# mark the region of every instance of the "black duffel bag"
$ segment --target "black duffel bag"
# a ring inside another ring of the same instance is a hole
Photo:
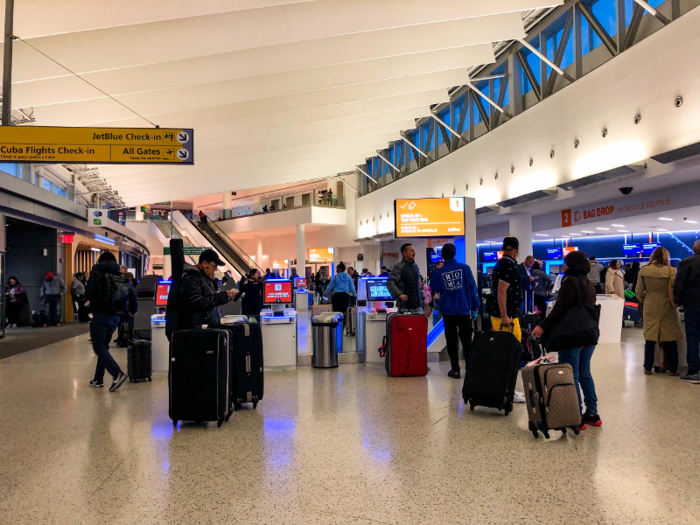
[[[566,312],[563,318],[548,331],[543,334],[543,341],[548,347],[550,351],[563,351],[586,346],[597,345],[600,336],[599,323],[601,305],[588,305],[584,304],[586,292],[577,278],[571,278],[576,284],[578,304]]]

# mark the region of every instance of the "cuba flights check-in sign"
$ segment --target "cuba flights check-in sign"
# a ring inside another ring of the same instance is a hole
[[[396,199],[395,204],[395,229],[397,238],[412,237],[461,236],[465,234],[465,202],[463,197],[450,197],[448,198],[409,199]]]
[[[0,162],[123,164],[194,164],[193,129],[130,128],[85,128],[17,126],[0,126]]]

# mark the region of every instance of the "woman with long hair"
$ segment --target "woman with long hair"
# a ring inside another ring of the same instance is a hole
[[[643,304],[643,319],[645,344],[644,375],[652,375],[656,344],[660,343],[667,358],[668,369],[673,376],[678,376],[678,355],[677,342],[682,336],[681,324],[677,306],[672,302],[672,291],[676,270],[670,264],[670,255],[667,249],[658,246],[652,253],[648,264],[640,269],[635,292],[640,304]]]
[[[610,261],[605,278],[605,293],[617,295],[623,299],[624,299],[624,277],[621,269],[621,264],[619,260],[614,259]]]
[[[24,285],[14,276],[10,276],[5,289],[7,327],[10,328],[17,328],[21,310],[24,303],[26,303],[28,299]]]

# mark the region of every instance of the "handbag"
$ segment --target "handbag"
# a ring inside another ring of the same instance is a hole
[[[601,305],[585,305],[585,290],[582,290],[581,284],[578,279],[572,278],[576,285],[577,304],[567,312],[561,320],[553,326],[549,333],[544,334],[546,343],[551,351],[564,351],[580,347],[596,345],[599,339],[599,322]]]
[[[675,304],[673,298],[673,289],[674,277],[670,266],[667,266],[669,277],[668,291],[669,299],[670,303],[673,308],[678,308],[678,305]]]

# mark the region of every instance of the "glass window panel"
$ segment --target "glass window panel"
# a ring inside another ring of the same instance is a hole
[[[615,36],[617,32],[617,19],[616,0],[598,0],[592,4],[591,9],[594,15],[598,20],[602,26],[610,36]]]
[[[42,188],[46,190],[51,191],[53,186],[50,180],[43,178],[42,181]]]

